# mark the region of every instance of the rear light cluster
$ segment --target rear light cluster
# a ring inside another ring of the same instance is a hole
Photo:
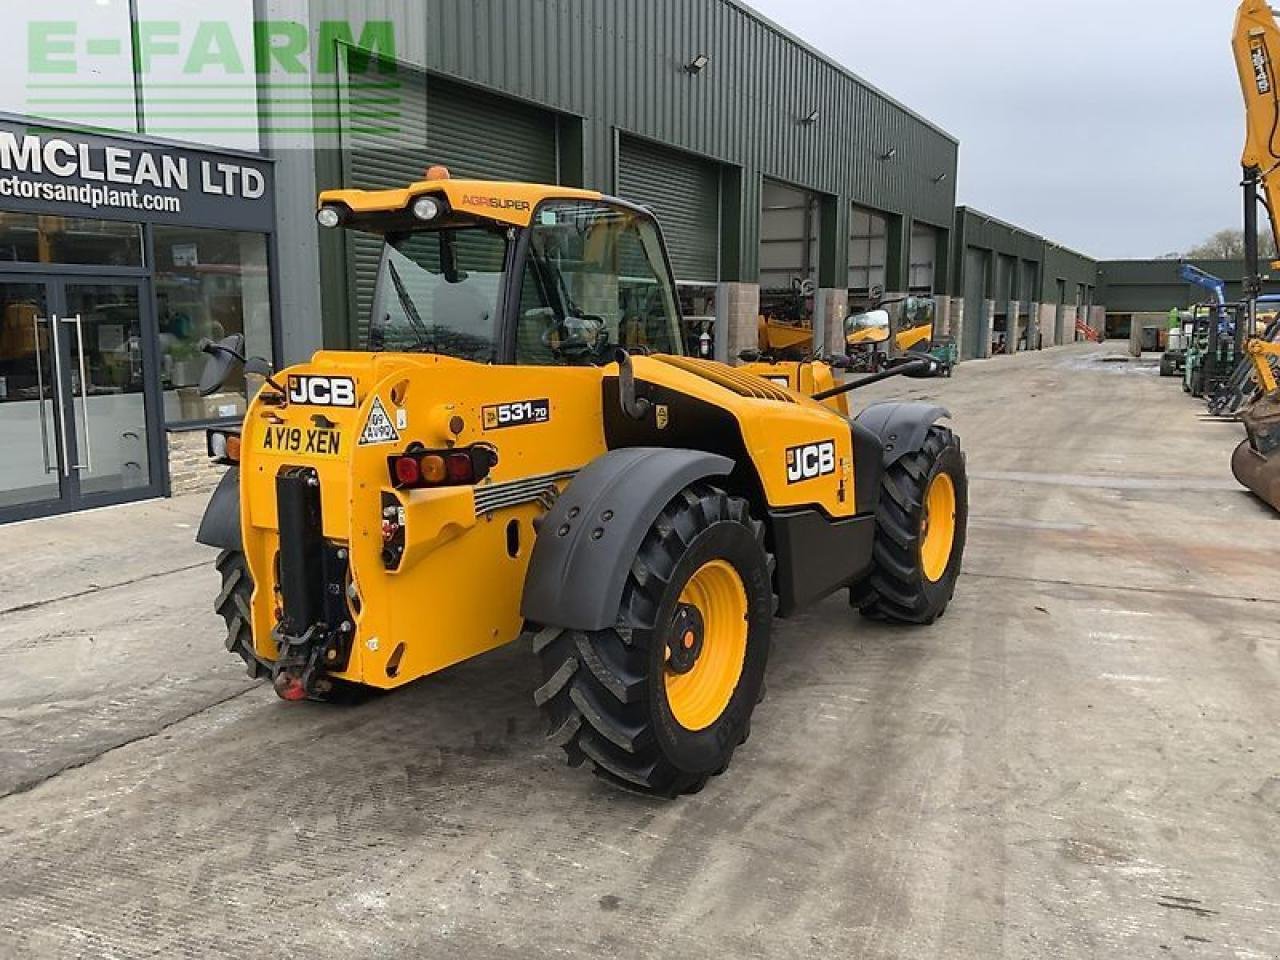
[[[488,444],[478,444],[470,447],[443,451],[410,448],[406,452],[388,457],[390,480],[393,487],[398,490],[472,485],[484,480],[498,460],[497,451]]]
[[[219,464],[235,466],[239,464],[241,449],[241,437],[239,432],[212,429],[207,431],[206,436],[207,452],[211,460]]]

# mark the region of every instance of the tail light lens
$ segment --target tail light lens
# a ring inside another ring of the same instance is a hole
[[[206,443],[208,455],[214,462],[225,465],[238,465],[240,461],[241,445],[241,435],[237,432],[210,429],[206,433]]]
[[[413,489],[473,485],[485,479],[498,459],[496,450],[488,444],[477,444],[467,448],[439,451],[413,449],[388,457],[388,465],[391,484],[396,489]]]

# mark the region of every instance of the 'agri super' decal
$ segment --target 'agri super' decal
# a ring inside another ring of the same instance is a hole
[[[835,473],[836,469],[836,446],[834,440],[791,447],[786,450],[787,483],[792,484],[812,480]]]
[[[534,424],[549,423],[550,415],[549,399],[540,399],[507,403],[483,407],[482,413],[483,430],[490,430]]]

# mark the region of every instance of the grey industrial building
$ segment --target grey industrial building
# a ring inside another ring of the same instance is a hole
[[[93,5],[77,23],[56,24],[60,98],[43,95],[41,82],[7,85],[0,97],[0,178],[27,194],[0,191],[0,414],[11,465],[0,473],[0,522],[183,489],[203,456],[201,426],[243,412],[243,387],[205,401],[194,390],[200,337],[242,331],[252,353],[294,363],[322,347],[359,348],[367,326],[378,247],[367,239],[315,227],[315,197],[320,188],[401,186],[441,162],[457,176],[532,180],[595,188],[653,208],[663,224],[686,315],[705,324],[723,360],[757,343],[757,318],[771,298],[796,296],[811,317],[819,343],[840,349],[845,314],[879,296],[908,292],[939,297],[939,333],[955,338],[965,359],[1075,340],[1078,322],[1099,322],[1103,298],[1094,261],[955,202],[958,143],[953,136],[736,0],[655,0],[651,2],[532,0],[228,0],[217,7],[230,44],[201,51],[204,70],[193,84],[187,47],[199,46],[206,19],[146,21],[155,4]],[[107,168],[132,180],[105,203],[96,191]],[[66,87],[98,104],[108,88],[118,109],[76,109]],[[118,57],[81,62],[89,36],[99,51],[114,37]],[[256,79],[231,81],[229,59],[259,67]],[[218,97],[218,109],[188,105],[192,86]],[[161,29],[176,31],[159,49],[137,50]],[[72,314],[82,318],[83,336],[73,340]]]

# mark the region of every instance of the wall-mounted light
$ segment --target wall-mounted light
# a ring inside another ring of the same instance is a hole
[[[814,124],[820,119],[820,110],[815,108],[807,115],[803,119],[803,123],[808,124]]]
[[[935,184],[941,184],[947,180],[948,176],[948,172],[943,172],[932,179]]]
[[[695,75],[703,71],[710,64],[710,56],[700,53],[684,66],[684,70],[689,73]]]
[[[886,152],[881,155],[881,159],[886,162],[895,159],[898,153],[898,149],[896,147],[892,147]]]

